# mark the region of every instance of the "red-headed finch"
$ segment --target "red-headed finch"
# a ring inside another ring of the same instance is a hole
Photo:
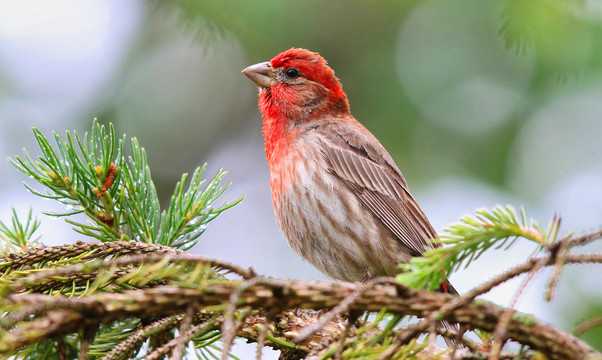
[[[378,276],[395,276],[399,271],[398,264],[408,262],[411,257],[419,256],[434,245],[428,240],[436,238],[436,233],[429,221],[410,193],[406,181],[390,155],[375,137],[351,115],[348,101],[341,84],[322,56],[304,49],[293,48],[278,55],[270,61],[246,67],[242,72],[260,87],[259,105],[263,118],[263,132],[274,208],[277,222],[284,236],[295,251],[322,272],[335,279],[350,281],[359,281]],[[446,282],[441,289],[451,293],[457,292]]]

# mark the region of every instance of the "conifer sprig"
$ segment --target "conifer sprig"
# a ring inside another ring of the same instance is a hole
[[[161,214],[161,226],[157,244],[181,248],[185,250],[190,248],[196,243],[196,239],[204,232],[208,223],[224,211],[237,204],[241,199],[231,204],[225,204],[218,208],[213,208],[212,204],[222,195],[227,187],[221,187],[220,183],[226,172],[220,169],[213,179],[205,185],[206,181],[202,176],[206,168],[206,164],[196,169],[188,182],[188,174],[183,174],[180,181],[176,184],[169,208]]]
[[[400,265],[404,271],[397,276],[397,280],[417,289],[421,289],[427,287],[432,290],[436,290],[449,274],[457,270],[462,266],[466,267],[473,261],[477,259],[487,250],[493,247],[497,249],[502,248],[508,249],[518,238],[523,238],[538,244],[540,250],[557,239],[560,218],[554,216],[545,232],[536,221],[528,219],[525,209],[521,208],[518,213],[512,206],[497,206],[490,210],[482,209],[476,211],[476,216],[465,216],[461,218],[459,223],[451,225],[439,239],[444,246],[437,247],[428,251],[421,257],[412,258],[409,264]]]
[[[10,224],[6,224],[0,221],[0,255],[4,256],[12,252],[23,251],[34,246],[39,238],[34,238],[34,234],[40,225],[40,221],[32,215],[32,211],[30,208],[27,218],[23,223],[19,218],[15,209],[12,209],[12,218]]]
[[[159,199],[152,179],[144,148],[140,146],[136,138],[130,139],[132,155],[128,157],[124,154],[125,135],[118,139],[112,124],[106,127],[95,120],[90,133],[86,132],[82,138],[76,131],[67,131],[64,138],[53,132],[55,146],[36,128],[32,129],[42,154],[34,160],[26,150],[23,157],[18,156],[9,160],[15,167],[41,184],[47,191],[39,191],[29,185],[25,185],[33,194],[59,201],[67,207],[67,212],[49,215],[66,217],[66,221],[74,226],[75,231],[101,241],[131,240],[171,246],[184,249],[192,247],[209,222],[224,211],[237,204],[241,199],[215,207],[214,203],[230,185],[221,186],[221,182],[226,172],[220,169],[215,176],[208,182],[202,178],[206,166],[198,167],[191,176],[184,174],[176,186],[167,210],[161,212]],[[87,217],[86,223],[71,216],[83,212]]]

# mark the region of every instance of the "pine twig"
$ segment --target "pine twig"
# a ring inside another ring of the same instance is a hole
[[[37,272],[27,275],[23,278],[17,279],[7,286],[6,290],[12,292],[18,292],[30,286],[35,286],[58,278],[62,278],[74,276],[81,276],[94,270],[107,269],[130,265],[138,265],[148,263],[155,263],[161,261],[168,263],[189,263],[206,264],[219,269],[223,269],[236,274],[245,279],[251,278],[256,275],[252,269],[245,269],[225,261],[197,256],[193,256],[185,253],[181,255],[152,255],[143,254],[121,257],[112,259],[65,266],[58,268],[53,268]],[[73,279],[69,279],[65,281],[73,281]]]
[[[173,325],[180,321],[184,318],[184,314],[177,315],[166,317],[153,322],[137,330],[126,339],[113,348],[110,352],[101,358],[100,360],[116,360],[121,358],[126,354],[133,350],[138,345],[145,341],[148,337]]]
[[[240,298],[245,290],[255,285],[260,284],[266,280],[262,277],[256,277],[242,283],[235,291],[233,291],[228,300],[227,306],[224,312],[224,320],[222,324],[222,330],[223,346],[221,358],[222,360],[226,360],[230,349],[233,343],[237,331],[237,327],[235,323],[235,314]]]
[[[494,342],[491,348],[488,360],[497,360],[507,339],[507,328],[514,313],[514,308],[520,297],[524,292],[528,285],[544,266],[546,262],[551,261],[542,257],[529,272],[528,276],[524,280],[516,291],[509,306],[502,315],[493,333],[495,337]]]
[[[182,359],[182,358],[187,341],[183,335],[188,331],[192,324],[193,317],[194,313],[194,308],[191,304],[187,309],[183,319],[180,324],[179,333],[181,335],[176,338],[177,341],[175,345],[169,360],[178,360]]]
[[[173,255],[189,255],[185,252],[171,247],[147,243],[128,241],[102,242],[89,242],[77,241],[76,243],[56,246],[40,246],[21,252],[8,254],[5,258],[0,258],[0,269],[4,269],[9,268],[16,269],[26,265],[32,266],[41,263],[50,263],[68,258],[75,258],[84,255],[86,255],[80,259],[85,260],[120,255],[120,256],[140,254]]]
[[[190,341],[200,333],[215,329],[217,328],[218,324],[217,319],[211,319],[206,322],[199,323],[189,328],[189,329],[186,333],[181,335],[181,339],[177,338],[171,340],[154,350],[143,358],[142,360],[156,360],[160,359],[175,347],[178,343],[182,342],[182,341],[186,343]]]
[[[579,335],[595,327],[602,326],[602,316],[598,316],[591,319],[586,320],[582,322],[576,326],[574,332],[578,335]]]
[[[569,235],[554,244],[556,246],[564,241],[568,242],[569,247],[580,246],[586,245],[592,241],[602,238],[602,229],[601,229],[585,234],[574,237]]]
[[[266,315],[264,325],[258,328],[260,328],[260,330],[257,337],[256,360],[261,360],[262,358],[262,354],[263,348],[265,345],[267,335],[270,325],[273,321],[275,317],[272,313],[268,313],[270,314]]]

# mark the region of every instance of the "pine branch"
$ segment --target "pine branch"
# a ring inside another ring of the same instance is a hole
[[[0,258],[0,270],[6,270],[7,268],[16,269],[26,265],[30,266],[34,266],[41,263],[49,265],[64,265],[65,263],[52,264],[63,259],[83,259],[81,260],[140,254],[171,255],[186,255],[186,252],[171,247],[153,244],[146,244],[134,242],[120,241],[107,243],[89,242],[78,241],[73,244],[54,246],[44,246],[42,245],[19,252],[6,254],[6,257]]]
[[[545,266],[554,266],[545,295],[550,299],[566,265],[602,262],[602,254],[571,254],[571,249],[602,237],[602,230],[580,236],[568,235],[558,239],[560,217],[553,217],[545,231],[522,210],[518,213],[510,206],[478,211],[476,217],[466,217],[440,238],[444,244],[404,267],[407,271],[397,277],[420,290],[415,290],[385,277],[360,284],[294,281],[260,277],[250,270],[220,260],[190,255],[181,250],[193,246],[211,220],[238,202],[213,206],[228,186],[220,186],[225,172],[220,170],[212,180],[203,180],[204,165],[189,176],[185,173],[176,185],[168,208],[161,211],[143,147],[131,138],[131,157],[124,156],[125,136],[118,140],[112,128],[94,123],[90,135],[67,132],[65,139],[54,133],[54,147],[38,129],[33,130],[43,155],[34,160],[27,153],[11,162],[46,188],[45,193],[26,185],[34,194],[59,201],[69,207],[63,215],[76,231],[102,241],[50,247],[37,246],[33,234],[40,223],[29,214],[24,223],[14,214],[10,226],[0,222],[0,240],[4,242],[0,270],[0,355],[22,359],[102,357],[109,360],[137,357],[179,359],[192,344],[199,359],[226,357],[236,336],[281,350],[281,359],[353,358],[386,359],[399,357],[452,359],[534,357],[540,354],[550,359],[593,359],[602,356],[581,341],[527,315],[475,298],[496,286],[524,273],[533,275]],[[531,258],[458,297],[421,290],[426,286],[436,288],[449,272],[468,265],[488,249],[508,247],[518,240],[538,243],[538,250]],[[432,344],[437,334],[467,346],[444,354]],[[522,345],[519,354],[501,352],[509,339]],[[477,344],[462,335],[469,329],[477,330],[483,344]],[[442,320],[460,324],[460,335],[437,324]],[[423,319],[406,327],[398,327],[404,316],[415,316]],[[88,223],[76,222],[68,217],[81,211],[88,216]],[[373,321],[357,320],[364,311],[378,313]],[[599,319],[592,319],[582,329],[600,325]],[[329,310],[327,314],[298,308]],[[525,280],[514,299],[529,282]],[[422,334],[428,335],[424,341],[418,341]],[[222,340],[223,350],[215,343]]]
[[[129,319],[115,322],[107,326],[101,325],[97,334],[89,350],[89,355],[106,360],[115,360],[126,357],[137,350],[148,337],[155,333],[153,330],[157,332],[162,330],[164,326],[170,326],[179,319],[176,315],[159,320],[141,328],[140,320],[134,319]]]
[[[55,146],[35,127],[33,131],[42,155],[35,160],[25,151],[24,156],[9,160],[17,169],[31,177],[44,187],[46,191],[39,191],[26,184],[26,188],[36,195],[58,201],[66,206],[68,211],[52,215],[61,217],[74,226],[75,231],[103,242],[109,241],[130,240],[188,249],[194,245],[210,221],[242,200],[241,198],[232,203],[215,207],[214,203],[228,187],[219,185],[227,172],[220,169],[208,183],[203,178],[205,166],[197,168],[190,178],[185,173],[176,186],[168,209],[162,212],[148,165],[145,151],[139,144],[136,138],[131,139],[133,158],[124,155],[126,136],[117,139],[112,123],[107,128],[94,120],[91,133],[80,137],[76,131],[67,131],[64,138],[53,132]],[[72,220],[69,216],[83,212],[89,221],[85,223]]]
[[[121,317],[167,316],[185,311],[186,307],[193,303],[213,306],[227,303],[231,295],[237,291],[240,285],[234,282],[211,283],[200,289],[183,288],[172,286],[161,286],[148,289],[127,291],[122,293],[100,293],[94,296],[79,298],[57,298],[36,294],[8,295],[3,301],[3,305],[18,305],[46,304],[54,309],[50,318],[46,316],[34,321],[30,326],[11,333],[0,341],[0,354],[34,342],[78,330],[83,325],[91,325],[91,320],[106,323]],[[306,282],[290,280],[266,279],[260,283],[246,288],[241,294],[239,301],[240,306],[263,309],[275,306],[280,309],[291,309],[301,306],[316,309],[330,309],[353,293],[362,284],[315,282]],[[453,298],[445,294],[413,290],[397,283],[380,283],[364,291],[350,307],[351,310],[376,312],[385,307],[392,313],[425,317],[437,311]],[[541,352],[551,359],[585,359],[597,354],[585,343],[527,315],[514,313],[508,324],[508,337]],[[482,300],[476,300],[450,311],[443,319],[465,325],[472,329],[494,330],[504,308]],[[62,316],[54,316],[58,313],[69,314],[70,321],[64,321]],[[73,321],[79,315],[85,315],[89,320]],[[37,334],[36,338],[31,338],[30,333]]]
[[[98,289],[111,285],[126,286],[147,286],[152,283],[161,283],[167,280],[176,280],[187,286],[200,286],[199,282],[207,281],[218,276],[223,276],[219,271],[236,274],[247,280],[255,276],[253,270],[241,268],[235,265],[219,260],[188,255],[176,255],[142,254],[134,256],[121,257],[111,260],[103,261],[93,260],[83,263],[64,266],[55,269],[49,268],[32,271],[21,271],[10,282],[0,285],[0,293],[5,295],[9,293],[17,293],[25,291],[46,292],[50,289],[64,287],[58,292],[69,296],[90,294]],[[88,283],[81,293],[76,293],[76,287],[82,283]],[[90,285],[90,281],[95,281]]]
[[[46,338],[54,338],[90,327],[105,326],[121,319],[157,317],[161,319],[178,316],[193,304],[214,311],[212,317],[220,317],[227,304],[236,304],[227,318],[232,319],[237,309],[253,309],[273,313],[301,306],[317,309],[335,309],[312,324],[306,322],[304,328],[292,329],[283,324],[265,334],[266,344],[298,355],[304,348],[293,342],[297,336],[306,337],[309,332],[323,341],[305,354],[328,348],[335,354],[342,344],[348,351],[357,346],[378,341],[388,350],[406,352],[418,345],[414,341],[397,343],[407,345],[384,346],[400,336],[414,338],[422,333],[431,331],[430,324],[442,319],[463,324],[466,328],[493,331],[502,317],[508,313],[505,332],[509,338],[542,352],[552,359],[587,354],[586,345],[573,338],[535,320],[473,298],[509,279],[542,266],[556,266],[558,255],[563,254],[563,264],[602,263],[602,254],[565,254],[558,249],[582,244],[602,235],[602,231],[577,237],[566,237],[549,245],[547,256],[530,259],[460,297],[450,298],[440,294],[411,290],[388,279],[377,280],[364,284],[310,284],[302,282],[260,278],[250,271],[216,260],[193,256],[171,248],[152,244],[121,242],[88,244],[79,242],[73,245],[31,249],[25,253],[10,255],[3,259],[0,267],[10,270],[30,266],[52,265],[29,274],[26,270],[3,286],[5,296],[0,306],[11,315],[3,318],[2,326],[11,332],[0,340],[0,351],[4,353],[16,350],[16,346],[32,345]],[[383,308],[392,313],[424,317],[425,320],[400,331],[390,328],[368,340],[357,340],[362,331],[337,339],[330,336],[325,343],[322,331],[336,323],[340,332],[347,327],[339,319],[328,323],[344,311],[376,311]],[[87,297],[71,298],[21,293],[27,289],[32,289],[51,280],[69,282],[78,276],[85,276],[97,283],[105,282],[144,288],[140,290],[124,288],[117,293],[92,293],[93,286],[86,288]],[[241,282],[215,278],[211,281],[213,270],[203,264],[237,273],[249,281]],[[234,332],[240,337],[250,317],[237,326],[226,328],[222,333]],[[266,322],[253,333],[258,337]],[[556,339],[555,346],[550,345],[550,339]],[[72,263],[70,259],[77,259],[82,263]],[[280,329],[285,336],[277,338]],[[171,330],[178,322],[170,322]],[[98,349],[93,342],[90,349]],[[75,323],[71,319],[82,319]],[[27,322],[33,316],[37,319]],[[62,323],[63,318],[70,324]]]
[[[411,258],[411,263],[399,266],[405,271],[397,276],[397,280],[417,289],[427,288],[435,291],[446,278],[446,274],[450,274],[463,266],[467,267],[471,262],[479,258],[483,253],[491,248],[503,248],[508,249],[519,237],[539,244],[541,249],[556,240],[560,223],[560,217],[554,217],[544,232],[537,222],[528,219],[523,207],[518,215],[514,208],[509,205],[505,207],[498,206],[491,210],[482,209],[477,211],[476,217],[466,216],[461,218],[460,222],[449,227],[439,239],[433,240],[449,246],[437,247],[428,251],[420,257]]]
[[[18,251],[25,251],[29,248],[33,247],[40,238],[34,238],[34,234],[40,226],[40,221],[32,216],[32,211],[30,208],[25,224],[20,220],[15,209],[12,209],[12,217],[10,225],[8,225],[0,221],[0,255],[3,256]]]
[[[442,294],[414,291],[385,279],[366,284],[333,284],[325,283],[311,284],[300,282],[258,278],[251,272],[220,261],[191,256],[170,248],[150,244],[113,241],[114,249],[108,248],[109,243],[78,244],[30,250],[26,253],[9,256],[2,260],[4,268],[20,268],[26,264],[49,264],[42,258],[60,259],[61,266],[25,275],[5,285],[4,293],[10,293],[0,303],[0,307],[12,314],[4,318],[3,327],[11,330],[10,336],[3,336],[0,345],[3,352],[15,350],[19,346],[33,344],[45,339],[71,333],[82,328],[106,324],[126,318],[168,317],[181,313],[192,304],[209,309],[232,303],[232,294],[236,293],[236,309],[250,308],[271,312],[294,308],[299,306],[323,309],[343,307],[352,311],[376,311],[386,307],[389,312],[423,317],[434,320],[445,319],[458,322],[468,327],[491,331],[505,310],[472,298],[504,281],[541,265],[552,266],[556,263],[554,248],[560,246],[553,243],[547,257],[534,258],[496,278],[486,285],[457,298],[431,298]],[[99,293],[78,298],[72,298],[20,293],[28,285],[44,283],[51,279],[66,278],[80,274],[91,274],[90,270],[96,270],[95,276],[106,279],[106,274],[116,275],[111,280],[135,285],[154,286],[140,290],[122,290],[118,293]],[[570,337],[525,316],[513,314],[507,330],[510,338],[547,354],[551,358],[560,358],[556,352],[563,348],[562,356],[584,350],[585,345]],[[227,280],[206,281],[203,268],[185,266],[186,264],[206,264],[233,271],[254,282],[243,283]],[[272,330],[266,334],[268,345],[289,351],[299,352],[300,347],[291,342],[299,333],[309,331],[297,327],[295,331],[281,324],[280,328],[287,334],[279,340]],[[585,263],[602,263],[602,254],[569,254],[564,257],[564,264]],[[593,238],[590,234],[580,237],[562,239],[565,243],[580,244]],[[60,319],[72,319],[79,314],[86,316],[78,323],[53,324]],[[319,332],[332,326],[321,321],[309,327]],[[120,275],[117,269],[137,265],[125,275]],[[71,255],[85,263],[73,264],[65,260]],[[166,271],[161,269],[174,263],[181,263],[177,269]],[[547,344],[551,338],[566,339],[554,346]],[[335,350],[337,342],[330,338],[327,347]],[[148,255],[152,251],[170,253],[175,255]],[[392,330],[384,338],[391,338],[401,335]],[[115,257],[119,252],[140,254]],[[38,319],[17,325],[34,315]],[[165,281],[171,281],[178,286],[160,284]],[[417,335],[429,329],[414,329]],[[88,245],[100,246],[96,253]],[[237,333],[242,333],[248,318]],[[67,312],[63,318],[56,313]],[[346,328],[344,323],[339,323],[340,329]],[[355,346],[346,341],[345,346]],[[356,340],[356,334],[349,338]]]

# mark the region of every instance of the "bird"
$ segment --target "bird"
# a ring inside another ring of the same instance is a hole
[[[259,87],[258,105],[263,119],[262,130],[267,161],[270,173],[270,185],[276,221],[282,233],[294,251],[323,273],[335,280],[358,282],[381,276],[394,276],[400,272],[398,265],[406,262],[441,244],[430,240],[438,237],[427,217],[410,192],[406,180],[391,156],[374,135],[351,115],[348,99],[338,78],[319,53],[300,48],[292,48],[279,54],[270,60],[247,67],[242,72]],[[438,290],[452,294],[459,294],[446,279]]]

